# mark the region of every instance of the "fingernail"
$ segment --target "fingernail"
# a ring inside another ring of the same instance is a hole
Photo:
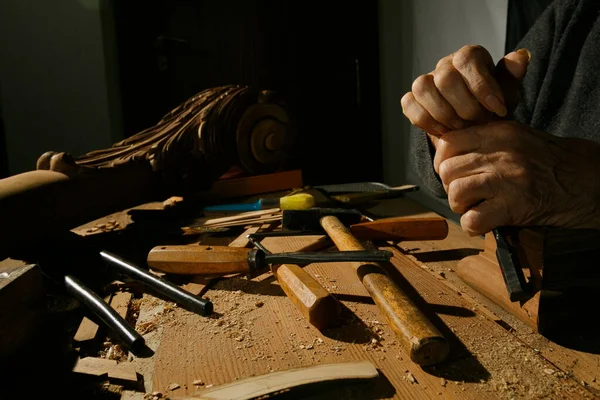
[[[528,59],[527,60],[528,64],[530,62],[532,57],[531,53],[528,49],[524,48],[522,48],[518,50],[517,49],[517,53],[519,53],[527,56]]]
[[[501,117],[503,117],[507,115],[507,110],[505,106],[501,100],[497,97],[491,94],[489,95],[488,95],[486,99],[486,103],[487,107]]]

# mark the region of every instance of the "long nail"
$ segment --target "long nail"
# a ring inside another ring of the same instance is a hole
[[[489,94],[486,99],[486,103],[487,107],[501,117],[505,117],[507,115],[507,111],[506,107],[502,101],[497,97],[495,95]]]

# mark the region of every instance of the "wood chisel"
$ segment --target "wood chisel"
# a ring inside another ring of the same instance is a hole
[[[387,251],[349,251],[327,252],[296,252],[272,254],[267,254],[259,249],[235,248],[224,246],[206,246],[174,245],[172,246],[157,246],[149,252],[147,260],[149,266],[157,270],[173,274],[219,276],[235,273],[246,273],[259,270],[271,264],[287,264],[306,265],[311,263],[342,262],[352,261],[357,262],[388,262],[392,254]]]
[[[492,230],[497,244],[496,255],[509,296],[510,302],[515,302],[527,299],[531,296],[522,268],[515,250],[509,243],[506,237],[504,228],[500,227]]]

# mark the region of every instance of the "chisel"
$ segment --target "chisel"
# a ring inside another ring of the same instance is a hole
[[[387,262],[391,257],[391,252],[378,250],[374,251],[305,252],[296,252],[272,254],[267,254],[259,249],[235,248],[224,246],[205,246],[175,245],[173,246],[157,246],[150,251],[147,259],[148,265],[154,269],[168,273],[187,275],[205,275],[216,276],[237,273],[246,273],[261,269],[272,264],[287,264],[306,265],[312,263],[337,262]]]

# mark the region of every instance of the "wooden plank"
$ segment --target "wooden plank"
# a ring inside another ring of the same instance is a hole
[[[368,362],[362,361],[360,362],[340,363],[320,365],[277,372],[254,377],[209,389],[203,390],[195,396],[187,399],[224,400],[234,399],[247,400],[274,394],[299,386],[330,381],[336,381],[341,387],[347,380],[370,379],[377,377],[378,373],[374,365]]]
[[[45,310],[44,291],[41,272],[37,265],[26,264],[20,261],[8,259],[0,262],[0,359],[6,360],[10,357],[18,356],[19,352],[37,333]]]
[[[219,385],[262,373],[331,362],[366,360],[372,361],[383,374],[373,387],[362,389],[349,386],[355,398],[361,394],[379,398],[412,398],[416,399],[439,398],[440,393],[447,398],[482,399],[504,397],[548,397],[579,398],[592,396],[583,387],[565,375],[549,374],[544,371],[555,368],[536,352],[486,316],[473,311],[473,303],[462,298],[462,294],[449,290],[443,278],[435,276],[416,263],[400,264],[394,261],[395,266],[423,298],[440,328],[453,339],[450,361],[442,365],[421,369],[411,362],[396,341],[394,333],[383,322],[382,316],[347,263],[310,265],[305,268],[338,298],[345,306],[345,317],[341,326],[321,332],[311,327],[297,312],[275,283],[271,274],[266,273],[252,279],[234,278],[219,282],[208,293],[214,303],[218,319],[208,319],[177,309],[174,317],[178,324],[166,326],[161,346],[158,351],[153,377],[153,389],[164,392],[173,381],[182,386],[177,395],[188,395],[194,380],[200,379],[207,384]],[[274,251],[294,251],[307,245],[306,238],[265,238],[265,246]],[[403,278],[395,275],[400,284]]]
[[[78,359],[72,372],[101,377],[106,375],[110,380],[110,378],[135,382],[137,381],[137,374],[134,366],[128,363],[121,363],[119,364],[114,360],[92,357],[86,357],[82,359]]]
[[[125,319],[127,315],[129,305],[131,301],[132,297],[132,292],[118,292],[113,295],[111,300],[110,305],[121,317]]]
[[[265,193],[274,192],[303,187],[302,174],[300,170],[293,170],[291,171],[286,171],[270,174],[223,180],[219,180],[214,183],[210,190],[210,194],[221,197],[239,197]]]
[[[84,342],[96,339],[95,338],[98,333],[99,327],[95,322],[84,316],[74,336],[73,340],[77,342]]]
[[[250,227],[238,237],[232,241],[229,245],[231,247],[237,247],[241,248],[246,247],[249,243],[247,236],[256,233],[260,228],[261,230],[262,226],[252,226],[254,227]]]

